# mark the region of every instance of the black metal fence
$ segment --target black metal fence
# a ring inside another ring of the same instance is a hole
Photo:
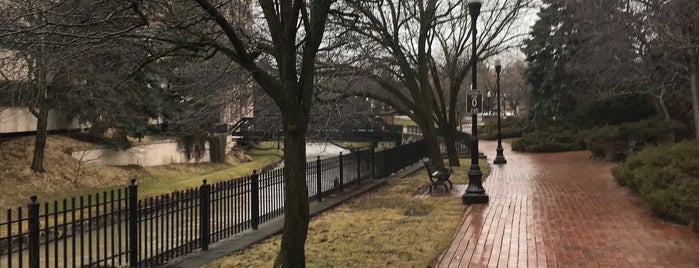
[[[456,139],[455,148],[458,155],[463,156],[470,156],[470,149],[469,149],[471,138],[470,134],[458,131],[456,133]],[[422,136],[422,129],[418,126],[405,126],[403,132],[404,134],[410,134],[418,136]],[[440,137],[440,151],[443,155],[447,155],[447,148],[443,139],[441,136],[443,136],[440,129],[436,130]]]
[[[161,265],[172,259],[192,252],[197,249],[208,250],[209,244],[250,229],[257,229],[260,224],[282,215],[284,208],[284,168],[211,184],[204,180],[200,187],[142,199],[138,199],[138,187],[134,178],[126,188],[40,204],[35,196],[31,197],[26,210],[21,207],[7,210],[6,218],[0,222],[0,267],[93,267],[154,266]],[[420,141],[378,152],[371,149],[308,162],[306,175],[309,198],[320,201],[331,191],[343,191],[345,186],[366,180],[391,174],[422,159],[425,155],[424,143]]]

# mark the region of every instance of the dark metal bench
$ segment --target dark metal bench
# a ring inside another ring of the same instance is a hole
[[[433,188],[439,185],[443,186],[448,193],[452,188],[452,183],[449,179],[452,172],[452,168],[438,168],[429,160],[423,162],[427,170],[429,178],[432,183],[429,188],[429,192],[431,192]],[[446,183],[449,183],[448,187]]]

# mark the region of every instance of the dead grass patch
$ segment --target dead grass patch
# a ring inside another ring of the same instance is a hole
[[[29,194],[38,194],[41,201],[45,201],[49,198],[68,193],[73,193],[85,188],[104,187],[119,185],[125,185],[132,172],[126,169],[83,163],[78,175],[77,171],[79,162],[67,153],[73,147],[90,145],[90,144],[57,135],[50,135],[47,140],[44,165],[45,173],[35,173],[29,168],[32,159],[34,143],[34,137],[20,137],[5,141],[0,144],[0,206],[5,207],[12,207],[26,204],[29,200]]]
[[[405,178],[393,182],[387,186],[349,201],[312,219],[310,223],[306,247],[307,267],[429,267],[448,248],[461,221],[465,207],[461,202],[460,193],[449,195],[441,195],[425,198],[422,194],[427,188],[427,173],[423,169]],[[271,267],[278,251],[281,237],[278,235],[238,252],[210,263],[203,267]],[[453,179],[459,183],[468,182],[463,178],[459,178],[467,173],[468,165],[454,168]],[[486,176],[489,171],[487,162],[481,160],[481,166]],[[467,158],[464,163],[469,163]]]

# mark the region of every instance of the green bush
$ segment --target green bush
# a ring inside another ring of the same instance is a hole
[[[684,125],[682,123],[672,120],[666,120],[659,117],[649,119],[620,125],[619,130],[622,137],[642,143],[655,143],[665,141],[672,141],[672,134],[677,131],[684,129]]]
[[[618,126],[602,126],[581,133],[587,149],[591,152],[594,157],[601,158],[605,157],[605,149],[608,142],[615,140],[621,139]]]
[[[615,140],[634,141],[637,145],[637,149],[646,144],[656,144],[673,140],[672,134],[682,129],[683,125],[677,121],[667,120],[659,117],[655,117],[650,119],[634,122],[615,125],[609,125],[598,127],[580,133],[586,145],[587,149],[591,151],[594,157],[605,157],[605,148],[607,143]]]
[[[503,139],[510,138],[521,137],[522,135],[524,125],[524,121],[522,118],[514,117],[506,117],[501,120],[501,131]],[[479,128],[479,138],[486,140],[493,140],[497,139],[497,117],[492,118],[488,118],[484,120],[485,125]]]
[[[699,141],[694,140],[675,144],[648,147],[641,151],[631,156],[622,164],[614,168],[612,172],[616,180],[620,185],[627,186],[639,193],[656,216],[683,224],[689,224],[699,234]]]
[[[593,101],[583,106],[577,110],[574,120],[578,126],[589,127],[619,124],[629,122],[633,122],[647,119],[657,114],[653,97],[647,94],[626,94],[608,97]]]
[[[579,137],[575,131],[564,129],[560,127],[552,127],[550,128],[542,129],[527,133],[524,133],[522,137],[512,142],[512,149],[516,151],[533,152],[553,152],[568,151],[581,150],[585,148],[585,144]]]

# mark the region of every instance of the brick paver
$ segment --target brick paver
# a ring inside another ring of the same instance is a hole
[[[511,152],[509,144],[503,144],[508,163],[500,166],[492,165],[492,175],[483,183],[491,199],[488,204],[468,205],[463,222],[451,246],[440,260],[438,267],[699,267],[699,238],[686,226],[675,225],[653,217],[641,199],[626,188],[616,185],[610,171],[614,165],[603,161],[588,160],[589,152],[575,152],[540,154],[530,154]],[[481,150],[490,157],[495,155],[495,142],[481,142]]]

